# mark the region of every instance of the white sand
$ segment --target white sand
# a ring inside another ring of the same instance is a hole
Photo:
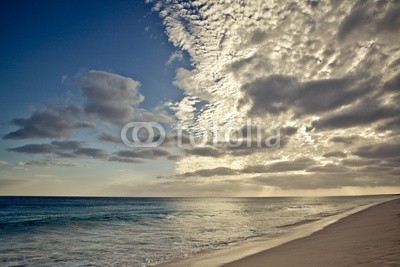
[[[309,236],[291,241],[282,245],[244,258],[224,265],[224,267],[232,267],[279,266],[400,266],[400,199],[396,199],[388,202],[383,203],[356,213],[344,218]]]

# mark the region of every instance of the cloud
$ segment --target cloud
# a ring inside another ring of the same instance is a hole
[[[338,39],[342,41],[350,39],[357,40],[364,38],[369,35],[384,35],[388,32],[396,32],[400,26],[400,21],[396,15],[400,10],[400,6],[394,1],[388,1],[373,3],[369,3],[362,1],[357,1],[349,13],[345,18],[340,26],[338,33]],[[373,16],[373,20],[369,19]]]
[[[240,170],[233,169],[225,167],[217,167],[219,168],[209,169],[204,169],[198,170],[194,172],[188,172],[181,175],[179,176],[185,177],[196,176],[205,177],[220,176],[233,175],[238,174]]]
[[[115,162],[132,163],[143,163],[143,160],[158,160],[162,158],[175,161],[179,159],[179,155],[172,154],[167,150],[159,148],[136,148],[138,149],[126,150],[121,150],[114,152],[112,156],[107,160]]]
[[[280,161],[268,164],[258,165],[248,165],[241,169],[230,168],[224,167],[219,167],[211,169],[200,169],[196,171],[192,172],[186,172],[180,176],[186,177],[195,176],[207,177],[214,176],[221,176],[243,174],[249,174],[272,173],[278,173],[305,170],[311,166],[317,163],[314,159],[303,157],[294,160]]]
[[[350,77],[332,79],[314,80],[302,83],[294,77],[279,75],[268,76],[268,77],[256,80],[248,84],[243,86],[243,91],[246,97],[244,102],[251,102],[250,114],[261,115],[265,115],[265,113],[271,113],[275,114],[291,110],[298,116],[305,114],[317,114],[323,112],[329,111],[349,103],[361,96],[367,93],[373,88],[371,79],[364,82],[358,81],[361,77]]]
[[[110,161],[126,163],[143,163],[143,161],[141,160],[125,157],[111,156],[108,160]]]
[[[315,166],[311,167],[307,169],[307,172],[313,172],[330,173],[339,173],[348,172],[350,169],[345,166],[333,164],[330,163],[330,164]]]
[[[397,106],[400,99],[398,88],[399,61],[398,20],[394,14],[400,7],[397,1],[374,2],[292,1],[225,2],[209,0],[200,5],[196,2],[154,1],[155,9],[163,20],[169,40],[181,51],[187,52],[193,65],[191,69],[178,68],[174,83],[187,94],[182,100],[170,105],[180,121],[179,126],[186,131],[199,132],[216,127],[231,126],[236,129],[241,129],[248,119],[266,128],[270,126],[280,129],[284,136],[280,149],[257,149],[241,146],[236,149],[225,147],[209,147],[198,149],[184,148],[187,157],[182,157],[176,166],[181,173],[194,173],[202,169],[205,161],[209,170],[237,163],[237,169],[260,164],[262,171],[266,168],[264,163],[278,160],[292,162],[300,155],[316,160],[323,158],[323,163],[315,163],[316,174],[335,169],[330,164],[337,163],[345,157],[336,145],[349,146],[351,151],[365,144],[365,140],[375,143],[380,139],[395,136],[399,128],[397,122],[400,112]],[[346,160],[355,160],[355,156],[348,152]],[[348,135],[347,128],[352,130],[352,136]],[[315,175],[309,171],[306,175]],[[316,183],[324,181],[318,178]]]
[[[341,163],[347,166],[352,167],[368,166],[376,164],[380,164],[381,162],[380,160],[368,159],[352,158],[354,159],[345,159],[341,161]]]
[[[116,74],[100,71],[91,70],[77,76],[75,81],[82,91],[82,93],[86,99],[84,107],[85,112],[101,120],[103,120],[119,126],[128,122],[133,118],[134,112],[134,107],[137,107],[145,98],[138,92],[139,82],[133,80]]]
[[[157,148],[142,148],[142,149],[122,150],[115,152],[114,154],[120,158],[128,158],[147,159],[157,159],[159,158],[171,156],[170,152],[166,150]]]
[[[335,136],[329,139],[330,142],[336,143],[340,143],[348,145],[352,144],[358,140],[360,139],[360,137],[355,135],[351,135],[353,136]]]
[[[397,117],[393,119],[384,121],[384,122],[377,126],[377,131],[393,131],[391,132],[398,133],[400,130],[400,126],[399,128],[400,122],[400,116]]]
[[[346,153],[345,153],[341,151],[332,151],[327,153],[326,153],[321,156],[328,158],[333,157],[335,157],[343,158],[347,157]]]
[[[313,127],[323,130],[329,129],[344,128],[367,125],[382,120],[389,119],[396,116],[400,113],[400,109],[396,106],[383,106],[371,99],[368,99],[356,105],[350,107],[331,114],[319,120],[313,122]]]
[[[399,157],[400,145],[400,143],[395,142],[397,143],[384,143],[369,145],[362,146],[356,149],[352,154],[363,158],[377,159],[381,159],[394,158]]]
[[[156,160],[167,159],[176,160],[176,180],[185,180],[182,184],[169,180],[156,184],[164,193],[170,190],[220,192],[250,189],[257,192],[269,186],[285,189],[306,189],[377,186],[398,186],[398,141],[400,109],[399,76],[400,71],[398,1],[257,1],[223,1],[211,0],[200,3],[195,1],[151,1],[164,23],[167,36],[178,52],[171,55],[168,65],[187,53],[192,63],[190,69],[178,68],[173,83],[183,91],[183,99],[152,110],[145,110],[140,107],[144,97],[139,93],[139,83],[129,78],[102,71],[89,71],[78,75],[75,80],[84,98],[84,105],[78,105],[79,115],[67,117],[66,123],[46,133],[45,124],[33,123],[34,114],[23,122],[14,121],[20,129],[4,138],[68,137],[87,123],[96,122],[95,136],[101,141],[119,143],[119,138],[103,132],[117,132],[116,128],[133,119],[140,121],[165,121],[174,129],[198,134],[207,133],[214,127],[240,129],[250,120],[264,129],[271,127],[281,129],[280,148],[271,148],[265,145],[258,146],[253,133],[245,132],[245,143],[236,148],[228,146],[225,138],[220,147],[207,143],[205,147],[190,147],[186,137],[181,153],[171,154],[176,143],[168,134],[163,148],[122,150],[106,155],[89,149],[83,144],[51,143],[51,152],[41,151],[46,155],[51,153],[60,157],[78,157],[97,156],[115,162],[140,163],[148,159]],[[39,147],[21,148],[15,150],[40,151]],[[223,176],[224,181],[219,182],[214,176]],[[192,175],[199,179],[183,179]],[[169,106],[171,112],[165,112],[164,107]]]
[[[313,165],[316,164],[316,161],[312,159],[303,157],[304,158],[300,158],[293,160],[282,161],[264,165],[253,165],[245,167],[241,172],[244,173],[269,173],[286,172],[304,170]]]
[[[3,136],[3,139],[16,139],[39,138],[46,138],[69,137],[75,129],[91,127],[90,124],[80,123],[76,120],[82,116],[82,110],[79,106],[69,105],[70,106],[52,107],[48,107],[44,109],[34,111],[29,118],[19,118],[13,119],[12,123],[20,127],[20,129],[9,133]]]
[[[4,160],[0,160],[0,166],[4,166],[9,165],[9,162]]]
[[[3,136],[3,139],[55,138],[62,138],[71,137],[76,130],[83,128],[88,128],[99,130],[106,122],[119,127],[124,124],[133,120],[140,121],[156,121],[172,123],[174,121],[171,115],[166,112],[166,105],[160,105],[151,110],[139,108],[139,104],[145,99],[138,91],[140,83],[130,78],[103,71],[92,70],[77,74],[74,79],[75,84],[79,87],[85,100],[85,104],[49,105],[45,108],[34,110],[29,118],[16,118],[12,120],[12,123],[20,128]],[[102,134],[103,139],[108,139]]]
[[[48,160],[43,160],[39,161],[33,160],[32,161],[26,162],[20,162],[19,161],[18,166],[23,166],[42,167],[46,167],[50,168],[55,167],[75,167],[80,165],[76,163],[62,161]]]
[[[99,140],[108,142],[117,143],[122,143],[122,140],[120,136],[116,136],[106,133],[102,132],[104,133],[101,133],[98,137]]]
[[[286,126],[286,127],[281,128],[282,134],[286,135],[287,136],[291,136],[297,133],[298,128],[290,126]]]
[[[108,155],[106,151],[101,149],[93,148],[80,148],[76,150],[75,149],[74,154],[81,156],[92,158],[103,159],[107,157]]]
[[[79,158],[86,157],[96,159],[105,159],[109,157],[107,151],[97,148],[85,147],[85,141],[66,140],[64,139],[79,134],[76,130],[84,128],[91,128],[91,134],[99,134],[98,140],[109,142],[122,143],[121,138],[105,133],[102,129],[120,130],[119,127],[127,122],[134,120],[139,121],[156,121],[172,123],[174,118],[165,111],[165,105],[160,105],[151,110],[139,108],[139,104],[143,101],[144,97],[138,91],[140,83],[135,80],[115,74],[102,71],[92,70],[75,75],[73,79],[74,85],[78,86],[85,100],[84,104],[64,104],[60,105],[52,104],[40,109],[34,110],[29,118],[19,118],[13,119],[12,123],[19,126],[18,130],[6,134],[3,138],[10,139],[55,138],[50,144],[30,144],[8,149],[10,151],[32,154],[47,154],[63,158]],[[166,158],[176,160],[177,156],[168,154]],[[127,161],[127,159],[114,158],[110,161]],[[154,153],[153,158],[159,157]],[[145,158],[150,156],[146,153]]]
[[[52,145],[59,149],[68,150],[73,150],[78,149],[83,147],[85,143],[84,141],[78,141],[73,140],[69,141],[52,141],[51,144]]]
[[[7,150],[11,151],[23,153],[34,154],[48,154],[53,152],[53,146],[49,144],[29,144],[19,147],[14,148],[10,148]]]
[[[82,128],[95,128],[93,124],[87,121],[93,118],[99,119],[119,126],[133,119],[134,112],[139,104],[144,98],[138,91],[139,83],[131,79],[107,72],[91,70],[87,72],[77,75],[75,79],[76,84],[81,88],[82,93],[86,100],[84,106],[72,104],[58,106],[50,105],[42,109],[34,110],[29,118],[16,118],[12,120],[13,124],[19,126],[20,128],[3,136],[3,139],[55,138],[62,138],[69,137],[73,134],[75,130]],[[151,112],[145,110],[141,110],[136,113],[144,115]],[[146,115],[147,119],[151,115]]]
[[[253,179],[256,183],[267,186],[274,186],[286,190],[299,189],[301,190],[330,189],[346,187],[363,187],[392,186],[398,186],[398,181],[396,177],[387,175],[376,179],[369,176],[352,174],[344,176],[340,173],[337,174],[333,173],[322,174],[314,175],[294,174],[274,176],[260,176]]]
[[[182,51],[175,51],[175,52],[171,54],[167,62],[166,63],[167,65],[171,65],[174,61],[183,61],[184,58],[183,55]]]
[[[191,155],[206,157],[220,157],[224,155],[224,152],[221,150],[211,147],[193,147],[195,148],[186,149],[185,152],[186,154]]]
[[[84,147],[85,142],[72,140],[73,141],[54,141],[49,144],[29,144],[19,147],[11,148],[7,150],[21,153],[34,154],[50,154],[52,153],[60,157],[69,158],[87,157],[92,158],[103,159],[107,157],[108,155],[106,151],[101,149]]]

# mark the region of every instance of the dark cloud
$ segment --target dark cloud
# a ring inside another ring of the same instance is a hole
[[[297,131],[298,129],[295,127],[288,126],[286,127],[281,128],[282,134],[284,134],[288,136],[294,135]]]
[[[373,99],[367,99],[358,104],[337,112],[324,117],[321,119],[312,123],[313,127],[323,130],[341,128],[346,128],[358,126],[367,125],[376,122],[380,120],[388,119],[400,114],[400,109],[396,106],[382,106]]]
[[[204,169],[198,170],[194,172],[188,172],[181,175],[181,176],[185,177],[196,176],[207,177],[216,176],[236,175],[239,171],[240,170],[234,169],[223,167],[216,167],[218,168],[210,169]]]
[[[362,1],[358,1],[354,6],[347,17],[343,21],[338,32],[338,38],[341,42],[345,40],[354,41],[370,38],[370,36],[378,36],[387,32],[392,32],[399,31],[400,25],[400,20],[398,15],[400,12],[400,6],[398,1],[380,1],[374,2]]]
[[[234,175],[243,173],[245,174],[254,173],[252,174],[267,173],[277,173],[304,170],[317,163],[313,159],[302,157],[304,158],[298,158],[292,161],[282,161],[269,164],[261,165],[253,165],[247,166],[242,169],[236,169],[221,167],[210,169],[201,169],[194,172],[188,172],[181,175],[185,177],[194,176],[200,176],[204,177],[217,176]]]
[[[10,151],[32,154],[48,154],[52,153],[60,157],[69,158],[86,157],[102,159],[107,157],[107,152],[101,149],[92,148],[84,147],[83,146],[85,142],[81,141],[54,141],[49,144],[30,144],[19,147],[7,149]]]
[[[195,148],[186,149],[185,152],[186,154],[191,155],[207,157],[219,157],[224,155],[225,154],[224,151],[211,147],[193,147]]]
[[[381,162],[381,160],[369,159],[356,158],[354,159],[344,159],[340,162],[343,164],[350,167],[371,166],[369,165],[380,164]]]
[[[80,128],[85,128],[89,127],[88,124],[77,122],[77,118],[81,118],[82,111],[79,107],[70,105],[72,106],[58,107],[49,107],[42,110],[34,111],[30,118],[16,118],[11,122],[21,128],[2,137],[5,139],[20,139],[35,138],[58,137],[66,137],[70,136],[73,130]]]
[[[381,166],[388,167],[399,167],[400,165],[400,155],[399,157],[389,158],[384,159],[379,165]]]
[[[168,160],[176,161],[182,158],[182,155],[171,155],[173,154],[169,155],[166,157]]]
[[[148,159],[157,159],[159,158],[171,156],[171,153],[166,150],[157,148],[142,148],[142,149],[122,150],[115,153],[114,154],[119,157],[122,158],[129,158]]]
[[[138,108],[139,103],[143,102],[143,97],[138,91],[139,83],[131,79],[107,72],[91,70],[87,72],[77,75],[75,79],[76,84],[81,88],[82,93],[86,100],[83,106],[77,105],[51,106],[38,110],[33,111],[29,118],[16,118],[12,120],[12,123],[20,128],[3,136],[4,139],[50,138],[61,138],[70,137],[75,130],[82,128],[95,128],[95,124],[86,121],[94,118],[120,126],[134,119],[134,115],[148,121],[170,121],[171,117],[161,109],[150,111]],[[100,140],[116,142],[115,138],[104,133],[100,136]]]
[[[78,164],[69,162],[60,161],[48,160],[43,160],[39,161],[31,160],[33,161],[26,162],[22,162],[17,165],[21,166],[25,166],[40,167],[70,167],[79,166]]]
[[[293,133],[293,129],[289,129],[290,135],[283,130],[278,128],[276,129],[266,130],[261,128],[261,134],[259,135],[256,129],[247,129],[248,132],[244,131],[245,135],[245,139],[244,137],[241,143],[237,143],[235,139],[230,142],[234,145],[224,144],[224,147],[228,153],[234,156],[243,156],[270,150],[273,149],[282,149],[288,144],[290,136]]]
[[[271,145],[267,143],[263,142],[258,143],[257,141],[249,141],[245,140],[240,143],[234,143],[237,141],[231,141],[231,144],[223,143],[218,143],[213,147],[209,146],[199,147],[185,148],[184,151],[185,155],[190,155],[208,157],[216,157],[214,158],[222,157],[226,155],[237,156],[243,156],[252,154],[260,152],[271,149],[278,149],[282,146],[274,140],[271,141]]]
[[[387,131],[391,131],[395,133],[399,132],[400,130],[400,116],[398,116],[398,117],[394,119],[388,120],[377,126],[377,131],[382,131],[380,132]]]
[[[330,140],[328,141],[335,143],[340,143],[348,145],[352,144],[356,141],[360,139],[360,137],[355,135],[350,135],[352,136],[337,136],[330,138]]]
[[[143,161],[136,159],[124,157],[112,156],[107,160],[116,162],[131,163],[143,163]]]
[[[360,168],[359,169],[358,167],[357,172],[374,173],[385,172],[390,170],[393,168],[382,166],[365,166]]]
[[[363,158],[380,159],[394,158],[399,157],[400,153],[400,143],[379,143],[381,144],[377,144],[362,146],[356,149],[352,154]]]
[[[242,89],[246,95],[247,99],[243,100],[246,102],[251,101],[252,104],[251,113],[260,115],[264,115],[266,113],[279,113],[288,109],[294,97],[289,98],[288,96],[296,94],[296,91],[298,91],[298,81],[293,77],[284,76],[280,75],[276,75],[263,79],[259,79],[249,84]]]
[[[73,140],[69,141],[52,141],[51,144],[52,145],[56,147],[56,148],[70,150],[78,149],[84,146],[85,142],[83,141],[78,141]]]
[[[252,45],[261,43],[267,38],[267,34],[266,32],[259,29],[256,29],[255,31],[251,33],[251,37],[249,39],[249,43],[254,44]]]
[[[106,133],[102,132],[98,138],[99,140],[109,142],[118,143],[122,143],[122,140],[120,136],[117,136]]]
[[[358,28],[365,25],[365,21],[367,20],[368,16],[366,13],[366,10],[358,5],[357,4],[343,22],[339,29],[338,36],[339,40],[343,40],[344,39],[348,36],[354,31]]]
[[[323,154],[323,157],[329,158],[332,157],[336,157],[343,158],[347,157],[346,153],[345,153],[341,151],[333,151]]]
[[[330,173],[339,173],[348,172],[350,169],[347,167],[342,165],[330,164],[325,164],[327,165],[314,166],[307,169],[307,172],[313,172]]]
[[[396,75],[389,80],[385,82],[383,88],[388,91],[399,91],[400,89],[400,73]],[[400,62],[400,59],[399,60]]]
[[[139,83],[129,78],[123,77],[122,76],[102,71],[97,71],[91,70],[77,77],[76,82],[81,89],[83,94],[86,98],[86,102],[84,108],[85,112],[98,118],[117,125],[122,125],[133,119],[134,111],[134,107],[138,106],[140,102],[142,102],[144,98],[138,91]]]
[[[53,151],[54,154],[60,157],[65,158],[76,158],[79,156],[72,151],[73,150],[67,150],[57,149]]]
[[[35,154],[48,154],[53,152],[53,146],[49,144],[30,144],[19,147],[7,149],[10,151],[18,152],[22,153]]]
[[[108,155],[106,151],[101,149],[93,148],[78,148],[80,149],[74,150],[74,154],[78,155],[79,156],[87,157],[97,159],[103,159],[108,157]]]
[[[263,173],[282,172],[297,171],[306,169],[316,163],[315,160],[308,158],[297,158],[299,159],[278,162],[264,165],[254,165],[245,167],[241,172],[244,173]]]
[[[242,58],[231,63],[228,68],[232,71],[233,75],[238,79],[246,80],[250,77],[257,77],[258,75],[262,75],[267,72],[272,68],[269,61],[264,57],[257,54],[255,54],[249,57]],[[250,45],[254,45],[250,42],[249,43]]]
[[[389,173],[390,175],[397,176],[396,178],[398,178],[400,175],[400,168],[398,168],[391,170]],[[398,182],[397,185],[398,187]]]
[[[258,79],[244,86],[243,90],[246,95],[244,102],[249,102],[252,104],[250,113],[254,115],[264,115],[268,113],[276,114],[290,110],[293,110],[297,116],[304,114],[314,114],[329,111],[351,102],[359,97],[364,95],[372,89],[375,82],[370,79],[364,79],[360,76],[352,77],[351,76],[339,79],[330,79],[309,81],[304,83],[300,82],[294,77],[279,75],[275,75],[262,79]]]

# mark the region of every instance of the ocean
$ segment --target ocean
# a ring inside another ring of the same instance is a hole
[[[201,252],[220,250],[258,240],[272,238],[278,234],[283,233],[293,225],[316,220],[364,205],[392,198],[391,196],[368,196],[363,197],[279,198],[113,198],[91,197],[0,197],[0,266],[149,266],[193,255]]]

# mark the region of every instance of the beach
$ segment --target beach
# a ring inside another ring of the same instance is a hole
[[[400,199],[395,199],[369,208],[353,214],[338,221],[306,237],[300,238],[262,252],[254,254],[224,265],[224,267],[243,267],[270,266],[400,266]]]
[[[396,248],[390,243],[399,239],[395,232],[398,228],[399,200],[389,202],[397,196],[356,196],[358,197],[286,198],[118,198],[88,197],[0,197],[0,236],[4,237],[0,245],[0,266],[122,266],[139,267],[156,265],[178,267],[214,267],[229,264],[226,266],[272,266],[310,264],[301,260],[313,260],[317,266],[329,265],[322,261],[326,258],[335,265],[343,265],[334,261],[335,257],[352,259],[355,255],[366,255],[391,262],[395,262]],[[353,249],[359,243],[369,245],[369,251],[365,252],[365,248]],[[375,253],[388,253],[383,256]],[[351,254],[343,256],[347,251]]]

